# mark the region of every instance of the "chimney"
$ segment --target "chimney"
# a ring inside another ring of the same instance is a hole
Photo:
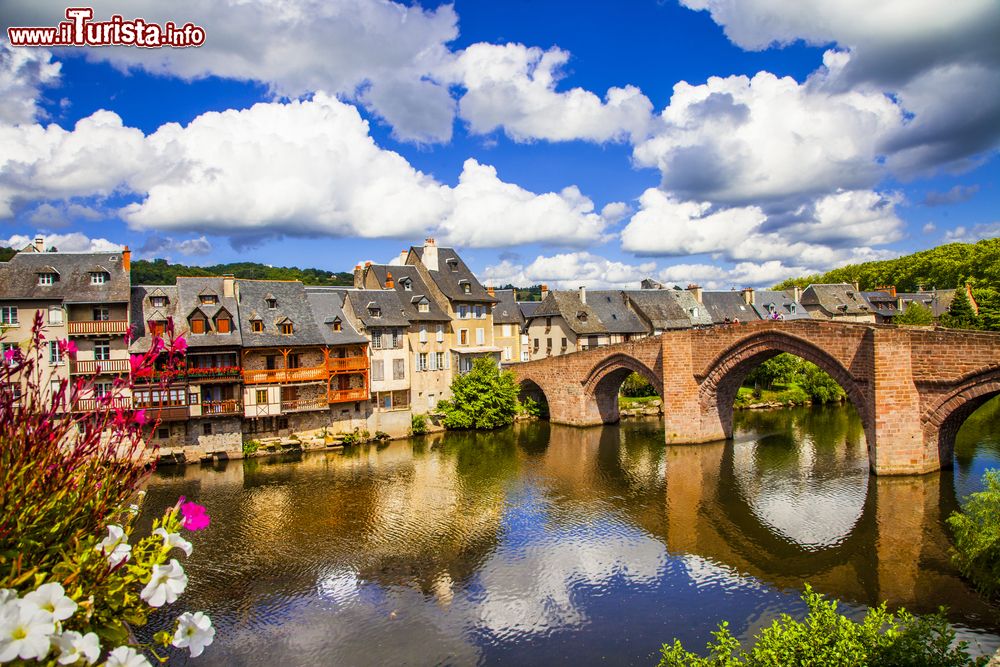
[[[746,287],[741,290],[741,294],[744,300],[747,305],[754,305],[754,289],[751,287]]]
[[[127,274],[130,273],[131,256],[131,252],[129,246],[125,245],[122,251],[122,261],[123,269]]]
[[[409,251],[407,249],[403,249],[400,254],[400,264],[402,265],[406,265],[407,260]]]
[[[543,283],[540,287],[541,291],[541,299],[544,300],[548,294],[549,290],[547,285]]]
[[[495,297],[495,289],[493,286],[489,286],[488,288],[487,286],[487,292],[490,297]]]
[[[794,285],[792,289],[792,297],[793,301],[797,303],[801,301],[802,289],[798,285]]]
[[[580,286],[579,289],[579,296],[581,303],[585,305],[586,303],[586,290],[585,286]]]
[[[395,285],[391,271],[387,271],[385,283],[385,289],[394,289]]]
[[[222,276],[223,280],[223,297],[232,298],[235,296],[235,278],[233,274],[225,274]]]
[[[423,263],[428,271],[439,271],[438,251],[434,238],[426,238],[424,246],[424,250],[422,258]]]
[[[856,280],[852,282],[852,284],[853,288],[856,293],[860,292],[859,284],[860,283]]]
[[[691,293],[694,298],[699,304],[703,303],[702,296],[702,287],[696,284],[689,284],[686,289]]]
[[[354,288],[359,289],[363,287],[363,272],[361,264],[356,264],[353,272],[354,280]]]
[[[44,237],[40,236],[36,236],[34,240],[34,247],[37,252],[44,252]]]

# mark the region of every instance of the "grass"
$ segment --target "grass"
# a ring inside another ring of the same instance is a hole
[[[647,407],[650,402],[660,400],[660,397],[656,395],[641,397],[633,397],[619,396],[619,407],[622,409],[630,409],[639,407],[643,408]]]
[[[759,397],[754,395],[754,389],[747,387],[740,387],[734,405],[738,407],[746,407],[754,404],[767,403],[778,403],[784,405],[801,405],[809,401],[809,396],[801,387],[794,383],[786,385],[775,384],[773,389],[759,389]]]

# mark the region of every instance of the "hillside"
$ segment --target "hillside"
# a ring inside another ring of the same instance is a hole
[[[297,267],[273,267],[253,262],[241,262],[201,267],[172,264],[160,258],[152,261],[142,260],[133,261],[131,267],[131,279],[133,284],[173,284],[177,276],[215,276],[230,274],[243,279],[298,280],[308,285],[341,286],[353,286],[353,274],[345,272],[332,273],[324,270],[312,268],[301,269]]]

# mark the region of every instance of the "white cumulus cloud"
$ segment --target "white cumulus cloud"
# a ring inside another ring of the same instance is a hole
[[[656,267],[654,262],[647,262],[635,265],[612,260],[587,252],[582,251],[548,256],[538,256],[529,264],[519,264],[506,260],[486,268],[482,275],[483,280],[495,285],[509,284],[520,285],[546,284],[553,289],[571,289],[582,285],[593,288],[606,287],[619,287],[638,288],[640,281],[652,273]]]

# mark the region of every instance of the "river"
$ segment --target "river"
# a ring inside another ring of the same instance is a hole
[[[186,564],[191,584],[170,615],[200,609],[210,613],[219,634],[197,665],[656,664],[660,645],[676,637],[699,652],[722,619],[740,638],[748,638],[782,612],[801,614],[803,582],[843,601],[841,608],[856,616],[881,601],[922,613],[947,605],[949,618],[980,654],[1000,648],[1000,608],[988,605],[957,576],[948,556],[949,540],[944,520],[964,495],[978,489],[983,469],[1000,466],[1000,400],[981,407],[960,432],[954,470],[918,477],[892,478],[869,476],[864,435],[852,406],[737,412],[735,439],[727,443],[667,447],[660,419],[649,418],[584,429],[538,423],[520,424],[496,433],[448,433],[353,449],[159,470],[151,480],[141,522],[146,524],[182,494],[205,505],[213,519],[210,529],[191,535],[196,550]]]

